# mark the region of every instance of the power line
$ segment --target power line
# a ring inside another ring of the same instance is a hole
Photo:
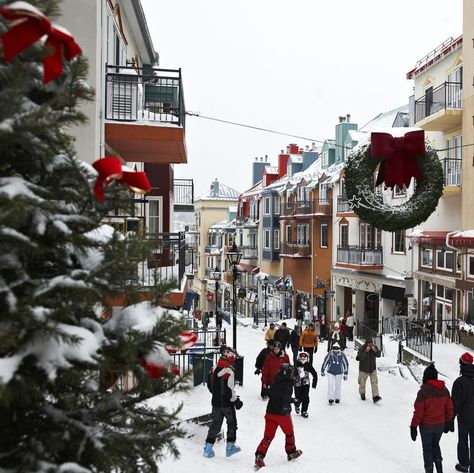
[[[187,111],[186,113],[187,115],[196,117],[240,127],[247,128],[259,131],[281,135],[300,139],[313,142],[314,143],[319,143],[323,144],[328,140],[320,140],[313,138],[306,137],[285,132],[270,129],[237,122],[201,115],[200,112],[195,112]],[[435,152],[448,151],[465,147],[474,146],[474,143],[470,143],[444,148],[438,149],[434,149]],[[352,150],[352,148],[348,146],[331,143],[333,146],[349,150]]]

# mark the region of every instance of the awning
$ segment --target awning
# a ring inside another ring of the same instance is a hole
[[[415,232],[406,236],[411,239],[420,245],[435,246],[439,246],[445,244],[446,236],[449,232],[447,231],[423,231],[419,232]]]
[[[240,263],[237,267],[238,270],[252,274],[257,274],[260,270],[260,268],[255,266],[243,263]]]
[[[395,301],[403,301],[405,296],[405,288],[398,287],[382,284],[381,298],[388,299]]]
[[[449,243],[454,246],[462,248],[474,248],[474,231],[472,230],[462,232],[458,232],[452,235],[449,239]]]
[[[199,298],[199,294],[194,291],[189,290],[186,294],[183,306],[182,305],[183,310],[185,310],[189,311],[191,308],[193,301],[196,300],[196,302]]]

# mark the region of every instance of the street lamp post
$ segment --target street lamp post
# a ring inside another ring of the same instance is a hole
[[[212,273],[212,278],[215,282],[215,313],[216,321],[218,318],[218,295],[219,281],[221,277],[221,273],[217,266],[216,267]]]
[[[264,322],[265,328],[267,325],[267,294],[268,282],[268,278],[269,277],[265,276],[262,283],[264,290]]]
[[[237,311],[236,282],[238,274],[238,270],[237,267],[241,260],[242,254],[238,252],[235,242],[234,242],[230,250],[227,254],[228,261],[232,267],[233,285],[233,348],[237,351]]]

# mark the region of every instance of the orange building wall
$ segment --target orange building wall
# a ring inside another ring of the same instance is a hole
[[[283,257],[283,275],[290,275],[292,278],[295,291],[296,290],[303,291],[311,294],[311,258],[301,258]]]

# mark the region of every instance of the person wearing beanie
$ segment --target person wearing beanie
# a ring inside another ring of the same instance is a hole
[[[328,404],[339,403],[341,398],[341,380],[343,379],[347,382],[349,365],[347,358],[341,350],[339,344],[336,342],[331,345],[331,350],[325,357],[321,367],[321,376],[325,377],[325,372],[328,371]]]
[[[366,400],[366,393],[365,395],[367,379],[370,378],[372,398],[374,403],[378,402],[382,399],[379,394],[377,373],[376,364],[376,358],[380,357],[381,353],[378,347],[373,342],[372,338],[368,337],[365,342],[358,351],[356,359],[359,363],[359,374],[358,378],[359,388],[359,393],[362,400]]]
[[[414,410],[410,427],[411,440],[416,441],[417,435],[417,429],[419,427],[422,445],[425,473],[432,473],[434,465],[437,473],[442,473],[442,456],[439,443],[443,432],[447,433],[453,416],[453,404],[448,390],[445,386],[444,381],[438,379],[438,373],[433,363],[424,370],[423,377],[423,383],[418,391],[414,406]]]
[[[308,353],[309,359],[309,363],[313,366],[313,354],[317,352],[318,346],[318,336],[315,330],[314,323],[310,322],[307,327],[302,333],[300,337],[299,344],[300,348],[302,348],[304,352]]]
[[[449,429],[454,431],[454,418],[457,417],[458,433],[457,455],[458,463],[455,467],[457,471],[466,472],[470,471],[474,473],[474,369],[473,358],[471,354],[467,352],[459,358],[460,368],[460,376],[454,381],[452,389],[453,411],[454,417]]]

